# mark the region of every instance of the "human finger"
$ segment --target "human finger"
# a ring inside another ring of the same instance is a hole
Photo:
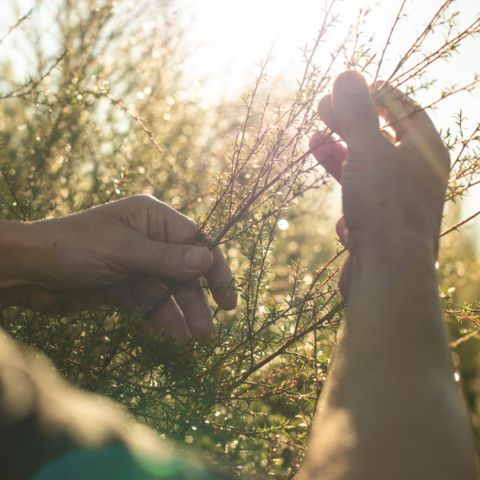
[[[212,268],[214,261],[214,256],[208,248],[199,246],[163,242],[154,240],[132,232],[131,236],[125,242],[126,247],[119,253],[123,268],[130,272],[138,272],[177,281],[188,281],[206,275]]]
[[[214,331],[212,315],[209,307],[204,296],[200,282],[198,280],[181,286],[175,290],[175,299],[183,313],[190,332],[194,338],[203,341],[208,341],[212,339],[214,335]]]
[[[226,310],[231,310],[235,308],[237,304],[237,293],[235,287],[233,274],[226,261],[219,247],[217,246],[212,249],[214,260],[212,267],[206,276],[208,283],[209,289],[216,303],[222,308]]]
[[[402,142],[407,138],[413,136],[427,135],[438,136],[437,130],[425,110],[416,102],[398,89],[390,87],[383,82],[377,82],[371,86],[375,94],[375,102],[380,115],[387,120],[388,124],[395,132],[397,141]]]
[[[184,344],[190,343],[192,337],[180,308],[172,296],[169,296],[149,317],[145,319],[145,323],[146,329],[162,337],[173,338]]]
[[[334,132],[338,132],[335,123],[335,116],[333,106],[333,100],[331,94],[327,94],[320,100],[317,108],[317,112],[321,120],[325,123],[328,128]]]
[[[309,146],[315,158],[325,169],[332,176],[341,184],[342,165],[346,156],[346,148],[333,138],[333,137],[322,132],[317,132],[310,138]]]
[[[339,133],[338,128],[335,124],[335,117],[332,100],[332,96],[330,94],[325,96],[320,100],[317,111],[320,117],[331,131]],[[381,132],[391,143],[395,143],[395,139],[393,135],[386,129],[382,127]]]
[[[385,119],[394,131],[400,146],[408,149],[412,148],[419,152],[424,160],[424,165],[429,165],[429,171],[435,171],[442,180],[447,178],[450,161],[448,153],[434,124],[424,109],[406,94],[381,82],[377,82],[373,87],[377,91],[375,98],[380,115]]]
[[[190,243],[203,244],[211,248],[210,252],[213,261],[210,265],[210,267],[205,273],[213,298],[220,307],[226,310],[230,310],[236,307],[237,301],[237,295],[233,283],[233,274],[219,246],[211,247],[210,243],[199,230],[198,226],[191,220],[163,203],[166,214],[165,220],[166,226],[165,230],[167,234],[168,240],[174,243]]]
[[[362,75],[353,71],[348,71],[339,75],[334,83],[333,89],[332,100],[335,118],[335,127],[338,132],[346,142],[349,148],[360,149],[364,150],[367,147],[380,136],[378,112],[368,86]]]
[[[188,343],[191,339],[191,334],[186,323],[184,315],[182,311],[167,287],[160,280],[150,277],[145,277],[132,286],[132,296],[135,300],[141,312],[148,312],[146,323],[148,329],[156,333],[177,339],[183,343]]]
[[[105,288],[104,299],[103,303],[131,312],[140,311],[144,316],[146,329],[160,336],[175,338],[186,344],[192,338],[186,325],[184,315],[172,296],[169,288],[156,277],[144,275],[137,275],[117,284],[112,285]]]

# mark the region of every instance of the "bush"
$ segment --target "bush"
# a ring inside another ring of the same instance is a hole
[[[205,110],[197,91],[186,84],[183,70],[184,33],[174,0],[163,2],[159,22],[142,29],[142,21],[152,15],[150,2],[135,6],[124,0],[61,0],[53,7],[40,7],[21,18],[1,41],[17,36],[34,58],[30,79],[19,83],[11,60],[4,60],[0,94],[1,158],[0,207],[2,218],[28,221],[68,213],[133,193],[150,193],[197,220],[214,243],[221,244],[234,270],[241,303],[234,313],[214,311],[218,337],[209,345],[194,345],[195,357],[187,361],[177,348],[142,333],[140,317],[105,308],[68,315],[45,315],[14,307],[3,312],[3,325],[17,339],[43,350],[55,363],[62,374],[79,387],[108,396],[125,405],[138,419],[181,444],[206,451],[212,462],[228,465],[238,477],[265,476],[292,478],[300,464],[315,406],[325,378],[344,308],[335,283],[344,250],[331,242],[325,214],[317,211],[330,190],[330,180],[317,169],[306,146],[308,135],[320,128],[315,111],[317,100],[327,93],[336,74],[348,67],[364,71],[372,78],[383,78],[413,95],[423,90],[440,92],[430,107],[459,91],[474,89],[479,82],[451,87],[435,86],[429,78],[430,66],[455,54],[461,42],[479,32],[479,19],[463,29],[456,25],[455,1],[445,1],[418,38],[390,71],[385,66],[391,42],[406,9],[404,1],[382,52],[371,51],[368,33],[369,10],[363,10],[339,46],[328,43],[329,31],[337,25],[336,1],[327,2],[317,38],[304,51],[305,72],[290,97],[272,94],[267,78],[269,59],[262,64],[253,87],[236,103]],[[444,135],[454,158],[448,200],[453,203],[478,182],[478,126],[471,132],[460,114]],[[450,246],[442,266],[446,307],[455,337],[452,347],[459,347],[478,332],[478,305],[456,304],[448,289],[459,280],[452,268],[460,253]],[[473,380],[476,368],[470,351],[458,366],[467,372],[468,399],[478,424],[478,409]],[[50,47],[37,43],[40,21],[47,19],[51,34]],[[318,63],[319,49],[328,46],[331,60]],[[447,238],[459,227],[445,228]]]

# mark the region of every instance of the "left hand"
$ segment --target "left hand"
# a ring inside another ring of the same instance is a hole
[[[424,110],[406,95],[382,82],[378,82],[370,88],[359,73],[350,71],[342,74],[335,80],[332,94],[324,97],[319,103],[318,112],[324,123],[346,143],[346,147],[333,137],[320,133],[313,136],[310,143],[314,156],[341,184],[344,216],[337,224],[337,232],[342,242],[350,252],[342,272],[340,288],[345,298],[350,290],[352,265],[367,265],[373,260],[376,266],[389,265],[398,271],[409,267],[433,269],[438,249],[438,241],[449,171],[449,154],[432,122]],[[391,126],[394,135],[380,130],[379,115]]]

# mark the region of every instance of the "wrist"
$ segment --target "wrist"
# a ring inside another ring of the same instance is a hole
[[[358,234],[352,236],[352,240],[348,250],[360,260],[361,269],[369,270],[383,267],[389,272],[393,269],[414,268],[418,268],[430,270],[434,268],[436,260],[438,243],[435,239],[422,233],[399,227],[390,229],[386,232],[369,232],[372,234],[367,236]]]
[[[35,249],[36,243],[35,236],[33,232],[32,224],[23,222],[0,220],[0,242],[2,253],[0,261],[0,291],[12,288],[21,287],[31,285],[32,272],[35,262]]]
[[[370,294],[378,298],[379,294],[386,299],[406,295],[427,293],[437,295],[437,283],[435,265],[436,255],[433,243],[412,235],[408,236],[397,235],[394,241],[378,244],[372,243],[360,245],[352,250],[351,272],[350,299],[356,295],[365,298]]]

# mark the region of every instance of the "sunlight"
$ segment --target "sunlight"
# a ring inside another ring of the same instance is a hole
[[[325,3],[314,0],[244,0],[240,2],[226,2],[222,0],[203,0],[199,2],[185,0],[186,6],[193,9],[190,35],[194,43],[202,45],[195,52],[190,73],[193,78],[200,78],[206,82],[207,89],[206,93],[212,101],[225,97],[233,98],[247,86],[256,72],[256,65],[267,57],[271,49],[272,53],[270,72],[271,77],[279,76],[292,86],[302,67],[302,52],[305,46],[313,41],[322,24]],[[443,2],[439,0],[427,0],[423,2],[407,2],[408,21],[399,22],[385,61],[385,72],[411,44],[432,15]],[[386,40],[401,2],[397,0],[377,3],[367,17],[368,33],[371,37],[372,48],[380,53]],[[366,10],[375,3],[370,0],[358,0],[354,2],[338,2],[335,6],[339,22],[329,30],[326,39],[330,47],[342,41],[350,24],[356,20],[361,9]],[[467,60],[475,53],[473,44],[468,45],[463,57],[456,60],[460,68],[451,69],[451,64],[433,67],[439,76],[461,82],[473,69]],[[478,14],[478,8],[470,0],[461,0],[459,22],[466,23]]]
[[[223,96],[234,97],[244,88],[255,72],[255,66],[267,56],[272,48],[272,75],[281,74],[291,79],[298,72],[301,65],[299,61],[303,48],[315,37],[322,20],[321,2],[313,0],[298,0],[294,2],[290,0],[246,0],[237,3],[218,0],[207,0],[200,3],[193,2],[194,12],[192,37],[202,45],[194,60],[193,76],[206,77],[209,87],[207,93],[216,100]]]
[[[304,47],[314,39],[322,23],[324,2],[313,0],[244,0],[238,3],[219,0],[204,0],[200,2],[191,2],[195,12],[191,34],[194,41],[203,45],[195,53],[190,71],[191,78],[200,80],[204,89],[203,94],[212,104],[226,99],[233,99],[250,86],[258,69],[258,65],[272,49],[272,57],[269,70],[270,78],[280,78],[286,92],[293,87],[302,69],[302,52]],[[407,2],[408,21],[399,23],[384,63],[383,73],[389,72],[402,53],[406,51],[432,15],[443,2],[439,0],[427,0],[423,2]],[[469,59],[476,58],[475,44],[470,41],[465,44],[462,55],[452,58],[451,62],[438,63],[431,68],[432,75],[446,83],[466,84],[475,70]],[[381,51],[401,2],[397,0],[377,4],[368,18],[372,48]],[[439,108],[429,112],[439,128],[446,128],[462,104],[463,114],[473,122],[477,119],[480,101],[464,92],[442,102]],[[334,45],[342,40],[349,25],[357,18],[359,10],[371,6],[373,2],[368,0],[360,0],[353,2],[339,2],[337,6],[339,22],[327,35],[328,46]],[[479,15],[478,6],[470,0],[458,1],[457,7],[460,12],[458,22],[465,24]],[[479,206],[480,196],[478,189],[473,189],[463,206],[464,214],[469,215]],[[426,93],[420,93],[418,100],[423,104],[429,104],[438,91],[430,88]]]

